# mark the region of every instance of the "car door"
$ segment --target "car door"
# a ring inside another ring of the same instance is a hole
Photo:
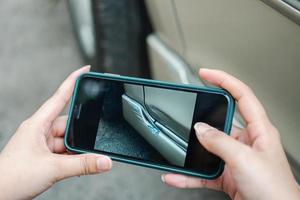
[[[189,137],[197,94],[188,92],[139,85],[125,84],[125,92],[122,96],[122,107],[124,119],[150,144],[169,162],[178,166],[184,166]],[[180,103],[184,101],[189,103],[183,105]]]
[[[299,125],[300,115],[300,90],[298,86],[300,71],[300,23],[299,0],[226,0],[191,0],[187,1],[173,0],[164,1],[148,0],[147,5],[155,31],[147,38],[152,74],[155,79],[186,83],[194,83],[203,84],[197,74],[198,69],[202,67],[220,69],[232,74],[245,82],[250,86],[266,108],[272,121],[280,131],[286,152],[298,181],[300,180],[300,157],[299,150],[300,142]],[[242,120],[236,116],[234,124],[243,125]]]

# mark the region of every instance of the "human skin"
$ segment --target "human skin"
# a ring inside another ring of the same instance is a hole
[[[207,180],[175,174],[170,174],[162,175],[162,180],[167,184],[179,188],[208,188],[225,192],[233,199],[237,200],[241,199],[254,200],[263,200],[268,199],[277,200],[287,199],[292,200],[300,199],[300,192],[292,173],[285,154],[282,145],[278,131],[270,121],[262,105],[248,86],[234,77],[222,71],[206,69],[200,69],[199,74],[202,79],[214,85],[225,89],[232,94],[236,101],[240,112],[246,123],[246,127],[242,129],[234,128],[230,137],[218,130],[204,123],[198,123],[194,126],[198,140],[207,150],[220,157],[225,161],[225,168],[223,174],[215,180]]]
[[[0,155],[0,199],[31,199],[49,188],[57,182],[68,177],[92,174],[103,172],[110,170],[112,166],[111,159],[106,156],[100,155],[90,154],[72,155],[66,152],[63,140],[66,124],[67,116],[59,116],[71,98],[76,79],[81,74],[89,71],[90,67],[86,66],[74,72],[68,77],[51,98],[42,105],[37,112],[28,119],[23,122],[4,148]]]

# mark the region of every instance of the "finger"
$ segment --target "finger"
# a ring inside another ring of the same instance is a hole
[[[34,117],[38,118],[43,124],[47,124],[50,127],[55,118],[61,113],[69,101],[72,95],[72,94],[76,80],[80,75],[89,71],[90,70],[90,66],[85,66],[74,72],[65,80],[52,97],[46,101],[34,115]]]
[[[245,152],[249,150],[249,147],[235,139],[216,129],[204,123],[196,123],[194,127],[196,132],[197,137],[200,142],[207,150],[223,159],[228,165],[233,165],[237,163],[237,159],[239,159],[239,157],[237,157],[237,152],[240,155]]]
[[[229,92],[236,100],[240,111],[243,117],[248,124],[255,121],[261,121],[261,119],[267,119],[266,113],[262,105],[248,86],[236,78],[222,71],[218,70],[205,69],[201,68],[199,72],[200,77],[205,80],[215,85],[223,88]]]
[[[57,155],[57,159],[56,161],[59,167],[58,174],[58,180],[64,179],[69,177],[85,175],[94,174],[102,172],[105,172],[110,170],[112,166],[112,162],[110,158],[106,156],[102,155],[88,154],[82,154],[78,155]]]
[[[207,188],[217,190],[221,190],[221,185],[222,181],[221,178],[219,178],[215,180],[208,180],[192,177],[176,174],[167,174],[161,176],[163,182],[173,187],[180,188]]]
[[[66,152],[66,148],[64,144],[64,138],[56,137],[49,137],[47,142],[48,144],[48,146],[51,152],[55,153],[59,153],[60,154]]]
[[[64,115],[66,116],[61,116],[55,119],[55,121],[53,123],[51,133],[54,137],[62,137],[64,136],[67,122],[68,116]]]

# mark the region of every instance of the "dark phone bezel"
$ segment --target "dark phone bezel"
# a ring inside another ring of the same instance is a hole
[[[72,152],[79,153],[98,153],[104,154],[110,156],[114,160],[131,164],[162,170],[194,176],[195,176],[207,179],[215,179],[221,175],[223,171],[224,167],[224,163],[221,159],[218,170],[212,174],[205,174],[179,167],[162,165],[157,163],[152,162],[130,157],[96,150],[94,149],[87,150],[72,146],[68,144],[68,137],[70,130],[71,120],[73,116],[74,106],[75,101],[77,96],[78,86],[81,80],[86,77],[91,78],[101,79],[115,81],[120,81],[124,83],[130,83],[149,86],[171,89],[186,91],[195,92],[205,92],[223,95],[227,100],[228,104],[227,109],[226,120],[224,126],[224,132],[229,135],[230,134],[235,106],[235,102],[232,96],[225,90],[218,88],[204,87],[193,85],[189,85],[177,84],[160,81],[129,77],[110,74],[89,72],[81,75],[76,81],[76,82],[71,102],[69,112],[69,116],[68,120],[65,134],[64,143],[67,149]]]

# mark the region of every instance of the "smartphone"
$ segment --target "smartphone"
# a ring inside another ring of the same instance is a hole
[[[70,152],[81,153],[91,152],[108,155],[114,160],[147,167],[209,179],[215,179],[222,173],[224,164],[220,158],[207,151],[198,141],[193,127],[195,123],[200,122],[206,123],[229,134],[232,124],[235,102],[229,93],[221,89],[169,83],[159,81],[128,77],[110,74],[92,73],[87,73],[82,75],[77,79],[70,107],[65,137],[65,146]]]

